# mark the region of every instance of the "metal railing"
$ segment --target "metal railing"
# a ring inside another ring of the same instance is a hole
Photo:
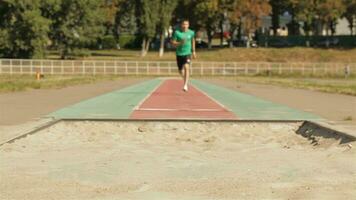
[[[34,74],[38,73],[56,75],[113,75],[137,75],[141,76],[150,75],[167,76],[177,74],[177,67],[175,62],[153,61],[132,61],[110,60],[40,60],[18,59],[0,59],[0,74]],[[329,74],[336,75],[350,75],[356,72],[356,63],[310,63],[294,62],[284,63],[262,62],[193,62],[191,69],[192,75],[205,76],[228,76],[266,74],[293,74],[298,73],[302,75],[308,75],[306,74],[317,75]]]

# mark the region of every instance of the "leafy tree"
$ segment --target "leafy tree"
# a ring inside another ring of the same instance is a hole
[[[42,10],[44,16],[52,20],[50,35],[50,37],[53,42],[53,46],[58,49],[62,58],[66,58],[70,55],[75,53],[78,49],[82,49],[85,44],[89,44],[97,41],[98,37],[103,35],[105,16],[102,8],[103,2],[100,0],[78,0],[74,1],[70,0],[42,0],[43,5]]]
[[[117,13],[119,12],[120,8],[120,7],[124,1],[122,0],[105,0],[104,5],[103,3],[104,17],[104,26],[106,27],[105,34],[108,35],[115,34],[115,25]]]
[[[350,32],[351,35],[354,35],[354,29],[356,25],[356,0],[343,0],[343,2],[346,8],[345,7],[345,12],[343,13],[343,17],[344,17],[348,20],[349,24]]]
[[[272,8],[271,16],[272,18],[272,24],[273,34],[276,35],[277,33],[278,28],[280,28],[280,15],[282,15],[285,11],[288,4],[288,0],[270,0],[270,4]]]
[[[316,12],[319,19],[323,26],[326,27],[327,33],[329,36],[329,31],[331,31],[331,35],[334,35],[336,31],[336,28],[335,30],[337,20],[341,17],[345,10],[345,7],[342,1],[343,0],[323,0],[321,1],[320,1],[317,7],[317,11]]]
[[[135,34],[137,33],[138,23],[138,19],[136,16],[136,6],[135,1],[127,1],[121,0],[118,5],[118,9],[115,18],[115,25],[116,33],[119,35],[124,33],[131,34]]]
[[[318,0],[312,0],[314,1],[306,0],[290,0],[290,8],[294,9],[293,10],[293,13],[296,19],[296,20],[305,22],[303,28],[306,35],[309,36],[311,32],[313,29],[313,24],[315,20],[316,12],[316,8],[318,4]]]
[[[136,5],[136,16],[138,20],[138,29],[140,34],[143,39],[142,40],[142,51],[141,56],[145,56],[147,53],[149,49],[151,41],[154,37],[156,33],[156,29],[159,19],[159,6],[160,0],[137,0],[135,1]]]
[[[164,53],[165,31],[166,32],[167,31],[170,25],[172,18],[173,11],[174,11],[177,5],[178,1],[176,0],[160,0],[159,7],[159,14],[158,31],[160,35],[160,45],[159,56],[162,57]]]
[[[47,33],[48,35],[50,21],[41,16],[40,5],[40,0],[27,1],[25,0],[4,0],[0,2],[0,13],[1,17],[0,26],[0,34],[1,38],[0,45],[0,55],[5,57],[16,58],[41,58],[45,56],[45,53],[48,42]]]
[[[240,24],[240,26],[248,38],[247,47],[249,47],[249,42],[251,39],[252,35],[257,29],[261,27],[262,23],[262,17],[268,15],[271,11],[271,7],[267,0],[236,0],[234,4],[233,10],[232,10],[230,18],[233,23],[236,24]]]
[[[289,0],[290,9],[292,13],[296,18],[298,20],[304,22],[304,31],[308,37],[313,30],[316,35],[318,33],[315,24],[320,23],[327,28],[328,34],[331,29],[331,34],[335,34],[335,27],[337,19],[339,19],[345,11],[345,6],[342,0],[312,0],[314,1],[306,0]]]
[[[224,37],[224,23],[229,20],[229,12],[231,11],[234,4],[235,0],[219,0],[219,15],[218,13],[219,19],[220,39],[220,46],[223,47]],[[235,25],[234,23],[230,23],[231,26]],[[231,28],[230,29],[231,31]]]
[[[208,39],[208,49],[212,48],[212,42],[213,36],[218,26],[220,14],[220,4],[219,0],[198,0],[196,6],[194,9],[194,14],[198,17],[196,17],[198,25],[206,30]]]
[[[230,33],[234,33],[237,29],[238,31],[238,38],[241,38],[242,32],[242,13],[241,6],[239,6],[240,1],[238,0],[232,0],[230,4],[230,6],[227,10],[227,17],[230,23]],[[233,45],[233,41],[231,39],[229,42],[229,45],[232,49]]]
[[[196,7],[200,2],[201,1],[182,0],[178,0],[177,6],[176,7],[173,13],[173,20],[171,20],[175,23],[179,22],[183,19],[187,19],[190,21],[190,25],[194,27],[199,28],[199,26],[197,23],[198,17],[199,17],[196,12]]]

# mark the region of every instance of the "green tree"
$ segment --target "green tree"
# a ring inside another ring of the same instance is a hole
[[[288,13],[292,16],[292,20],[291,21],[288,25],[289,35],[300,35],[300,25],[296,15],[300,12],[300,7],[298,7],[299,0],[288,0],[288,4],[287,9]]]
[[[211,49],[212,47],[212,42],[213,36],[219,24],[220,16],[221,18],[220,11],[220,4],[219,0],[198,0],[196,6],[195,4],[194,13],[196,16],[198,27],[201,27],[205,29],[207,34],[208,40],[208,48]]]
[[[335,34],[335,27],[337,19],[341,17],[345,10],[345,6],[342,0],[314,0],[312,1],[308,0],[290,0],[290,7],[297,20],[304,22],[304,30],[307,36],[309,36],[313,30],[316,35],[318,33],[316,26],[320,22],[324,28],[326,28],[328,35],[331,30],[331,34]]]
[[[238,0],[232,0],[230,4],[230,6],[227,10],[227,17],[230,23],[230,33],[235,33],[236,29],[238,33],[237,37],[240,38],[241,38],[242,32],[242,10],[240,5],[239,7],[240,1]],[[231,49],[233,46],[233,41],[232,39],[229,41],[229,45]],[[230,36],[233,38],[233,35]]]
[[[115,18],[115,26],[116,32],[118,35],[123,34],[133,34],[137,33],[138,24],[137,26],[138,19],[136,16],[136,6],[135,1],[124,1],[122,0],[118,5],[118,9]]]
[[[120,28],[119,29],[120,22],[122,22],[125,20],[121,20],[120,12],[128,8],[123,5],[125,1],[126,2],[130,2],[131,1],[117,0],[104,0],[103,8],[104,12],[104,25],[105,29],[104,31],[105,35],[100,37],[101,42],[102,41],[104,48],[118,48]]]
[[[276,35],[277,35],[277,31],[279,27],[280,29],[280,15],[282,15],[286,10],[288,4],[288,0],[271,0],[269,1],[272,8],[271,16],[272,18],[272,24],[273,34]]]
[[[351,35],[354,35],[354,29],[356,25],[356,0],[343,0],[343,2],[346,8],[345,7],[345,12],[343,13],[343,17],[344,17],[348,20],[349,24],[350,32]]]
[[[271,7],[267,0],[240,0],[239,6],[241,6],[240,8],[243,18],[242,16],[242,21],[243,29],[248,38],[247,43],[247,47],[249,47],[251,43],[249,43],[252,39],[252,34],[258,30],[258,28],[260,28],[262,24],[262,17],[265,16],[269,15],[271,12]]]
[[[306,0],[290,0],[291,8],[293,9],[293,13],[295,16],[296,20],[305,22],[303,28],[306,35],[307,36],[309,36],[310,35],[312,30],[313,30],[313,23],[315,20],[316,12],[316,8],[318,4],[318,0],[312,0],[314,1]],[[309,42],[307,40],[307,46],[309,46]]]
[[[164,49],[165,35],[170,25],[172,18],[173,11],[174,11],[177,5],[178,1],[176,0],[160,0],[159,7],[159,14],[158,31],[160,35],[160,43],[159,56],[162,57],[164,53]]]
[[[151,41],[154,37],[156,33],[156,28],[158,24],[159,20],[159,6],[160,0],[136,0],[136,16],[138,20],[138,29],[140,34],[142,38],[142,49],[141,56],[145,56],[147,53],[149,49]]]
[[[197,23],[198,17],[196,14],[196,9],[197,3],[198,5],[200,1],[182,0],[178,0],[178,3],[174,12],[173,13],[173,20],[175,23],[179,22],[183,19],[187,19],[190,21],[190,25],[197,28],[200,26]]]
[[[1,17],[0,26],[0,55],[4,57],[17,58],[41,58],[45,57],[46,49],[48,42],[47,33],[48,35],[50,21],[41,16],[40,5],[40,0],[27,1],[25,0],[4,0],[0,2],[0,13]]]
[[[324,0],[320,1],[317,7],[317,11],[316,12],[320,22],[322,23],[324,29],[325,27],[327,31],[327,35],[332,34],[330,35],[334,35],[336,31],[335,27],[336,27],[337,20],[341,17],[345,10],[345,7],[342,1],[343,0]]]
[[[99,0],[78,0],[74,1],[70,0],[42,0],[43,5],[42,10],[44,16],[52,20],[50,35],[54,47],[59,50],[61,57],[64,59],[71,55],[75,54],[78,50],[82,49],[86,45],[96,42],[99,37],[103,35],[105,18],[103,6],[103,1]]]
[[[233,0],[219,0],[219,20],[220,38],[220,46],[223,47],[224,37],[224,23],[228,21],[229,19],[229,12],[233,9],[231,9],[233,6],[235,1]],[[234,26],[236,24],[230,22],[230,25]],[[230,27],[230,29],[229,32],[231,29]]]
[[[115,34],[115,25],[117,13],[119,12],[121,4],[125,1],[121,0],[105,0],[104,5],[103,3],[104,15],[104,26],[106,27],[105,34]]]

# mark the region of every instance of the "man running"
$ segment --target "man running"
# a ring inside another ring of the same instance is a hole
[[[180,29],[176,30],[173,35],[172,41],[172,45],[176,47],[176,57],[180,75],[184,78],[184,84],[183,89],[186,93],[188,90],[189,74],[189,70],[191,62],[192,56],[195,60],[196,56],[195,47],[195,35],[194,31],[190,30],[189,27],[189,21],[184,19],[181,23],[181,25]]]

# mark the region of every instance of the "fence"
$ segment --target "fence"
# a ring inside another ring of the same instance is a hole
[[[0,59],[0,74],[34,74],[39,73],[43,74],[60,75],[102,75],[106,74],[115,75],[134,75],[141,76],[150,75],[167,76],[177,74],[176,62],[146,61],[125,61],[115,60],[111,61],[89,60],[37,60],[15,59]],[[336,75],[355,74],[356,70],[356,63],[281,63],[259,62],[193,62],[191,69],[192,75],[205,76],[235,76],[240,75],[271,74],[293,74],[297,73],[303,75],[323,75],[327,74]]]

